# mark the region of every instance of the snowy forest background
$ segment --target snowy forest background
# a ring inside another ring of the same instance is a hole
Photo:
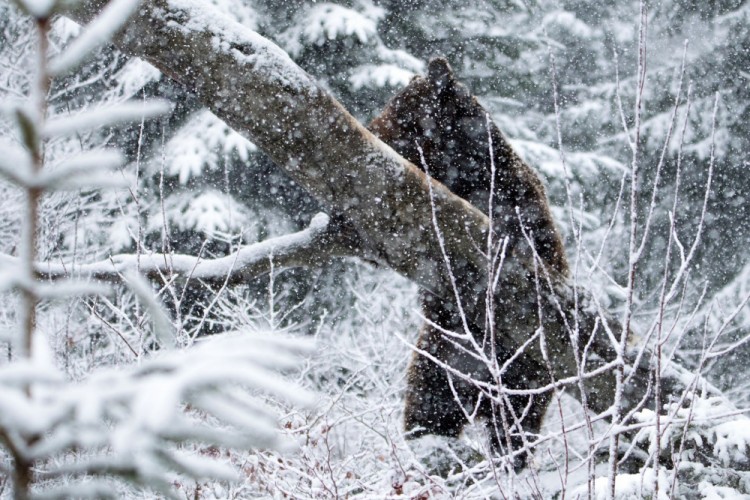
[[[494,469],[478,430],[463,437],[477,454],[444,475],[434,474],[418,446],[404,439],[401,420],[406,369],[421,321],[415,285],[391,271],[354,260],[335,261],[320,269],[281,269],[250,283],[217,289],[199,284],[148,286],[131,277],[132,286],[112,286],[107,294],[43,300],[38,308],[35,355],[24,363],[14,340],[20,317],[17,262],[3,259],[0,304],[0,493],[13,497],[13,435],[53,436],[39,446],[30,445],[35,497],[150,497],[154,494],[184,498],[541,498],[607,495],[606,440],[592,457],[577,402],[565,394],[551,408],[529,469]],[[543,177],[572,262],[579,262],[581,281],[613,312],[623,311],[628,268],[630,148],[624,126],[634,127],[641,4],[637,1],[369,0],[330,2],[295,0],[211,0],[217,10],[280,46],[364,124],[435,55],[444,55],[521,154]],[[678,362],[706,376],[741,410],[750,404],[750,309],[744,306],[750,293],[750,160],[750,5],[740,0],[693,1],[646,2],[647,75],[642,93],[640,210],[645,213],[654,199],[654,222],[637,275],[633,320],[635,332],[649,332],[660,314],[673,333],[666,349]],[[118,188],[98,189],[75,183],[44,195],[39,210],[37,261],[71,268],[119,254],[181,253],[210,258],[232,254],[240,246],[304,229],[322,208],[254,146],[202,107],[191,91],[144,62],[103,43],[77,69],[54,79],[46,97],[49,115],[78,115],[95,108],[164,99],[172,104],[167,114],[50,137],[45,143],[44,166],[54,172],[70,157],[107,148],[119,148],[125,160],[109,175]],[[750,431],[722,433],[714,426],[722,420],[698,403],[692,409],[697,417],[674,432],[709,443],[714,456],[679,468],[621,470],[617,492],[625,499],[654,494],[703,498],[733,498],[750,493],[745,450]],[[11,154],[25,141],[13,111],[33,94],[38,44],[34,21],[8,0],[0,0],[0,98],[6,112],[0,120],[0,146]],[[0,253],[19,257],[25,193],[15,182],[0,182]],[[676,301],[660,308],[662,281],[679,266],[663,260],[671,236],[686,253],[698,233],[701,239]],[[49,36],[50,57],[63,53],[82,31],[74,22],[55,16]],[[673,107],[682,80],[682,97],[673,120]],[[596,436],[607,434],[607,424],[596,422]],[[166,334],[178,348],[165,353]]]

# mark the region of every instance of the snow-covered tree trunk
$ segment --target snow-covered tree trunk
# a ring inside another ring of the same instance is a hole
[[[321,88],[276,45],[231,21],[200,0],[146,0],[114,41],[122,51],[142,58],[195,91],[204,104],[231,127],[257,144],[282,168],[326,206],[341,223],[343,244],[352,254],[377,260],[440,296],[451,299],[458,292],[467,316],[477,325],[485,324],[486,257],[477,242],[485,241],[490,222],[484,214],[437,183],[431,182],[418,168],[404,160],[356,121],[331,95]],[[625,362],[629,379],[622,404],[624,414],[637,407],[649,394],[649,352],[618,354],[619,323],[600,310],[595,300],[552,271],[516,259],[505,263],[496,295],[495,322],[502,348],[513,353],[536,333],[539,339],[526,349],[539,364],[550,369],[551,386],[583,376],[589,409],[606,412],[615,400],[615,368]],[[682,393],[691,382],[675,367],[665,371],[661,383],[665,395]],[[87,22],[107,4],[102,0],[87,0],[71,15],[76,21]],[[578,346],[590,345],[584,369],[577,366],[570,335],[579,335]],[[450,276],[459,276],[455,290]]]

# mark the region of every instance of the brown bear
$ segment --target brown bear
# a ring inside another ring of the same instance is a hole
[[[553,220],[543,185],[537,174],[518,156],[484,109],[464,85],[456,81],[453,71],[444,58],[434,58],[429,62],[426,77],[417,76],[387,104],[383,112],[370,123],[369,129],[406,159],[428,171],[429,175],[487,214],[490,205],[491,158],[495,166],[492,212],[499,233],[497,239],[507,238],[506,254],[511,258],[531,258],[536,253],[544,265],[566,275],[568,271],[562,240]],[[415,353],[408,371],[405,416],[405,428],[411,438],[429,434],[457,437],[467,422],[467,415],[473,414],[485,418],[494,450],[502,453],[517,449],[525,442],[522,433],[538,432],[550,395],[509,397],[509,405],[491,404],[473,383],[447,371],[426,357]],[[487,368],[464,350],[443,331],[463,333],[464,325],[454,302],[440,299],[423,290],[421,296],[423,313],[428,320],[421,330],[416,347],[481,382],[492,382]],[[503,386],[521,390],[549,383],[548,371],[525,356],[521,356],[502,377]],[[496,346],[501,364],[513,355]],[[474,336],[482,339],[484,326],[470,325]],[[525,461],[525,456],[517,456],[515,462],[520,467]],[[527,243],[527,236],[531,237],[534,249]]]

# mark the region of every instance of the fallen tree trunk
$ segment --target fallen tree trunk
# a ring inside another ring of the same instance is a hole
[[[199,0],[145,0],[137,13],[114,40],[122,51],[145,59],[166,74],[191,88],[207,107],[230,126],[259,146],[283,169],[330,210],[333,215],[345,218],[354,237],[347,239],[351,255],[368,255],[445,299],[458,294],[466,314],[476,326],[486,324],[487,257],[480,249],[490,227],[485,215],[410,164],[358,123],[334,98],[322,89],[277,46],[220,15]],[[550,386],[539,391],[568,384],[583,388],[588,407],[599,413],[609,412],[616,398],[615,370],[620,369],[630,377],[620,407],[626,413],[650,403],[650,351],[619,353],[620,325],[597,306],[595,301],[554,271],[535,266],[535,262],[512,259],[504,264],[497,289],[494,315],[497,340],[508,353],[524,347],[537,363],[550,369]],[[678,398],[692,382],[679,367],[672,366],[662,374],[662,392]],[[105,6],[104,0],[87,0],[71,16],[86,23]]]

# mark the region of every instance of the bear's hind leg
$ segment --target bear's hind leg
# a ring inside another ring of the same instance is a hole
[[[521,454],[516,452],[524,449],[529,443],[534,441],[540,430],[547,407],[551,398],[549,393],[531,396],[509,396],[511,408],[495,405],[487,419],[486,424],[490,439],[491,450],[498,455],[507,455],[513,453],[517,453],[513,460],[514,469],[519,470],[527,466],[530,450],[524,450]]]
[[[451,388],[445,370],[426,357],[418,353],[414,353],[408,370],[404,417],[404,426],[409,438],[414,438],[429,434],[458,438],[466,422],[466,418]],[[440,359],[441,355],[440,350],[445,347],[440,333],[425,324],[416,347]]]
[[[508,395],[504,405],[496,404],[486,406],[487,426],[490,436],[490,442],[495,453],[504,454],[514,453],[526,447],[529,443],[534,441],[539,433],[552,396],[551,390],[544,393],[529,395]],[[526,390],[540,386],[544,379],[547,372],[542,366],[524,354],[512,363],[503,377],[503,382],[507,381],[507,387],[511,389]],[[514,468],[519,469],[524,468],[531,450],[526,450],[514,457]]]

